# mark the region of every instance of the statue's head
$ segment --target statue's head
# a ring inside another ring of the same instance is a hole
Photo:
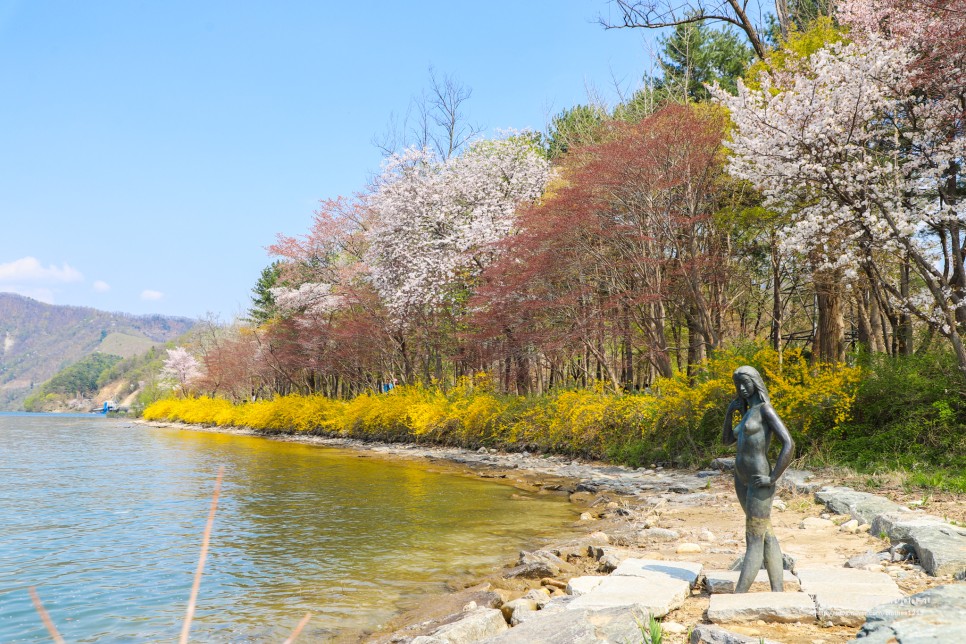
[[[758,371],[753,367],[745,365],[736,369],[733,375],[733,379],[739,396],[746,401],[750,400],[754,395],[756,391],[763,402],[770,402],[770,398],[766,386],[762,377]]]

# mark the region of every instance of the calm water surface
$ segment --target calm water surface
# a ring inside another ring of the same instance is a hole
[[[515,488],[429,469],[423,464],[386,460],[356,452],[220,434],[134,427],[129,422],[102,418],[0,414],[0,642],[49,641],[29,598],[27,587],[34,585],[66,641],[165,641],[177,638],[189,594],[218,465],[225,465],[226,472],[192,633],[194,641],[255,641],[283,639],[306,611],[315,614],[303,641],[325,641],[347,630],[372,627],[444,587],[445,581],[483,572],[543,535],[561,531],[575,517],[569,502],[556,496],[517,501]]]

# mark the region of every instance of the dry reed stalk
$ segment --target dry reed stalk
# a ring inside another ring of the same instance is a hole
[[[35,587],[31,586],[28,589],[34,606],[42,620],[48,632],[56,644],[64,644],[64,640],[57,630],[41,601]]]
[[[187,644],[191,625],[195,610],[197,597],[209,545],[212,528],[220,491],[221,484],[224,472],[224,466],[220,466],[218,472],[207,522],[204,532],[202,546],[186,613],[179,641],[180,644]]]
[[[284,640],[283,644],[293,644],[295,640],[299,635],[312,616],[309,611],[300,621],[289,637],[285,640]]]

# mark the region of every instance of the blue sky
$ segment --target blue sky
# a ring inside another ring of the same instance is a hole
[[[384,131],[391,113],[404,113],[411,96],[428,86],[428,67],[455,77],[473,90],[467,113],[489,133],[508,128],[544,129],[550,115],[587,99],[588,87],[614,102],[616,81],[631,90],[650,67],[650,35],[638,30],[603,30],[595,19],[609,11],[607,0],[427,1],[354,3],[145,0],[47,1],[0,1],[0,288],[55,303],[91,306],[104,310],[199,317],[212,312],[225,321],[243,312],[261,269],[271,261],[265,250],[278,233],[297,235],[306,231],[318,200],[359,191],[381,162],[372,138]]]

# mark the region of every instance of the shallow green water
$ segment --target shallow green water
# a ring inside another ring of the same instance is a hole
[[[362,453],[229,435],[133,427],[128,422],[92,417],[0,415],[0,641],[46,641],[45,633],[26,590],[33,584],[67,641],[157,641],[177,638],[190,589],[217,469],[224,464],[226,472],[192,634],[196,641],[255,641],[284,639],[305,612],[314,613],[304,641],[324,641],[345,630],[371,627],[443,588],[446,581],[484,572],[543,535],[559,531],[575,518],[570,504],[560,497],[512,498],[520,492],[509,486],[428,469],[426,464],[382,459]]]

